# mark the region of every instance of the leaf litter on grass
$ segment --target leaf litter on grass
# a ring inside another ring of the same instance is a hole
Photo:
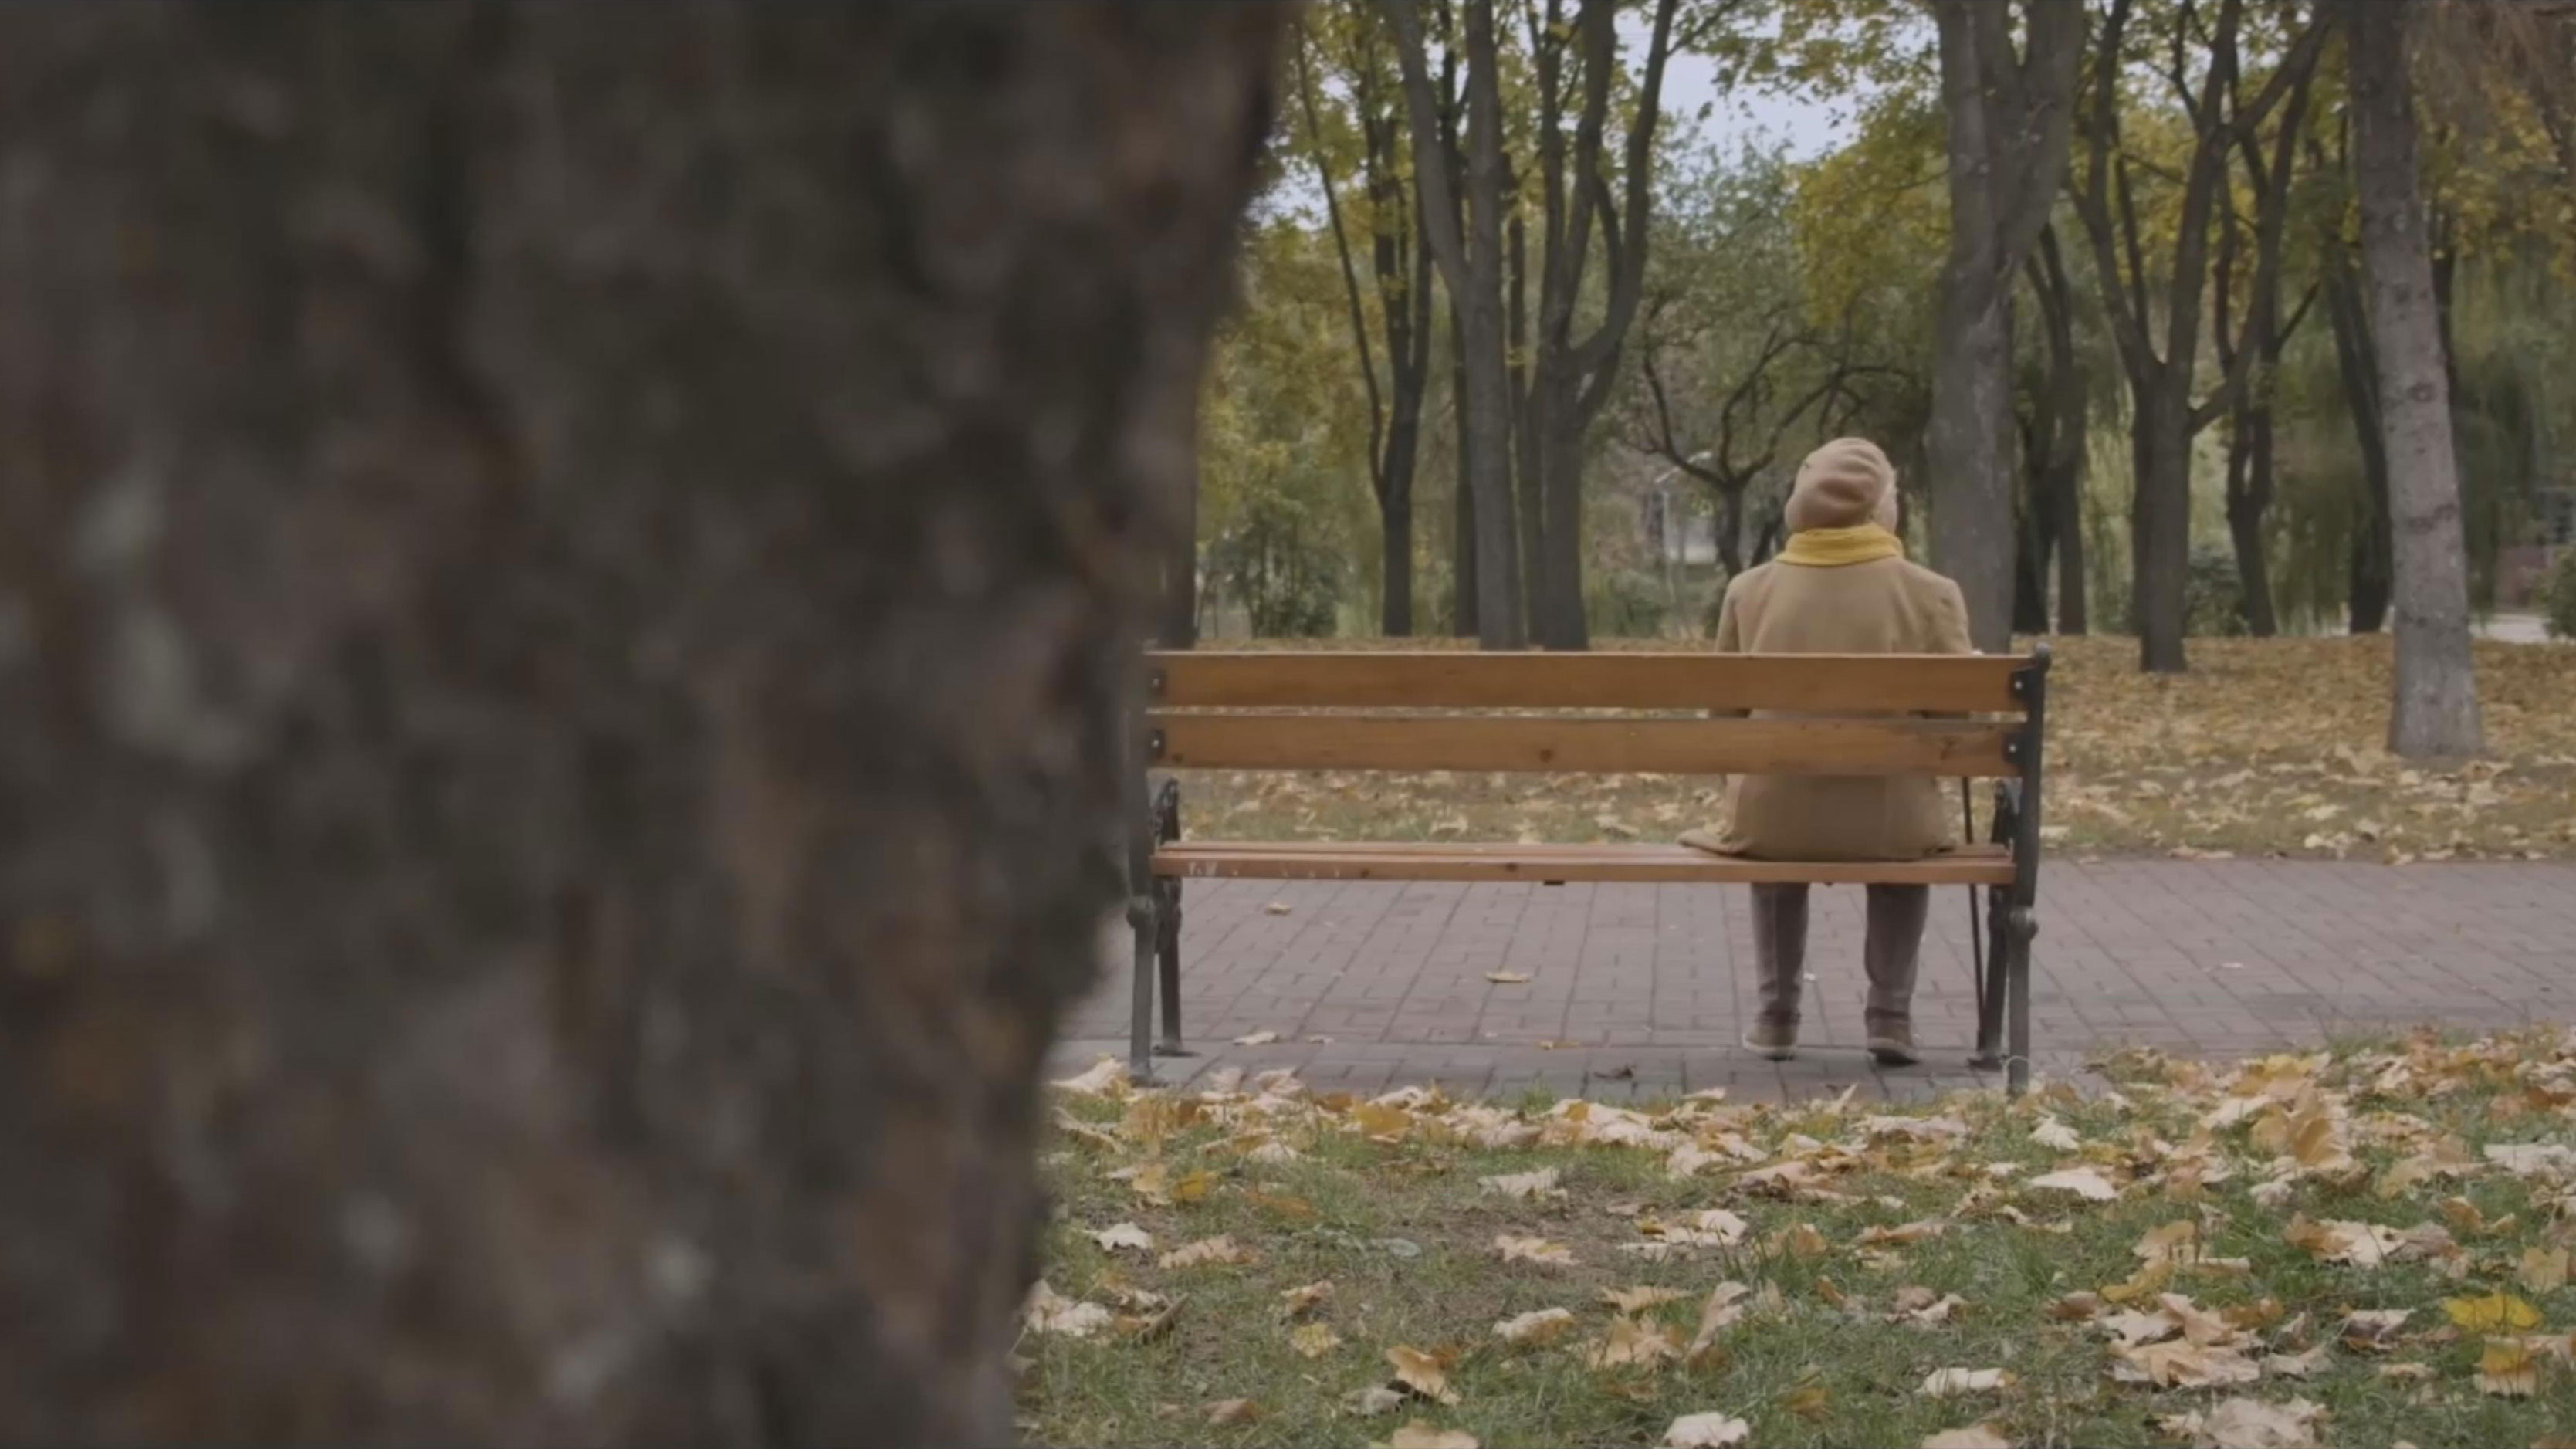
[[[1397,1405],[1471,1405],[1481,1430],[1521,1437],[1632,1443],[1634,1415],[1716,1413],[1697,1393],[1721,1362],[1782,1384],[1720,1415],[1907,1443],[2011,1436],[2011,1414],[1961,1422],[1981,1398],[2070,1404],[2061,1432],[2163,1416],[2184,1436],[2436,1441],[2440,1403],[2481,1402],[2526,1443],[2576,1408],[2563,1294],[2576,1168],[2558,1140],[2576,1109],[2576,1035],[2538,1031],[2472,1043],[2432,1038],[2215,1065],[2131,1052],[2105,1064],[2120,1088],[2092,1098],[2045,1092],[2022,1108],[1986,1096],[1866,1113],[1841,1102],[1489,1103],[1414,1087],[1364,1098],[1308,1091],[1285,1071],[1217,1078],[1198,1093],[1108,1088],[1106,1071],[1056,1093],[1056,1130],[1081,1148],[1050,1159],[1067,1220],[1052,1234],[1062,1254],[1025,1314],[1023,1406],[1053,1439],[1116,1442],[1102,1374],[1131,1402],[1204,1403],[1212,1391],[1258,1406],[1228,1434],[1269,1445],[1343,1436],[1330,1423]],[[1963,1321],[2005,1352],[1945,1364],[1933,1337]],[[1233,1349],[1205,1330],[1247,1310],[1282,1327]],[[1357,1391],[1318,1376],[1375,1353],[1396,1372]],[[1892,1404],[1868,1388],[1892,1382],[1925,1388]],[[1169,1334],[1186,1285],[1192,1331]],[[1255,1159],[1263,1143],[1297,1144],[1297,1155]]]

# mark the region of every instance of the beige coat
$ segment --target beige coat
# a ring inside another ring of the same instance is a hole
[[[1952,580],[1896,557],[1834,567],[1774,562],[1751,569],[1731,582],[1722,604],[1716,647],[1722,653],[1971,653],[1963,597]],[[1721,848],[1727,853],[1777,860],[1898,860],[1939,853],[1955,843],[1940,783],[1929,777],[1866,778],[1738,776],[1731,782]]]

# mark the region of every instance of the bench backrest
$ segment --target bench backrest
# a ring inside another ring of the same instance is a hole
[[[1162,768],[1522,771],[2018,777],[2030,761],[2029,718],[2047,656],[1727,655],[1707,653],[1581,653],[1189,651],[1147,654],[1146,755]],[[1798,718],[1709,718],[1710,711],[1779,711]],[[1628,715],[1535,713],[1560,710],[1629,711]]]

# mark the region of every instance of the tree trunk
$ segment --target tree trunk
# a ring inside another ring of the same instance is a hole
[[[1452,340],[1451,371],[1455,429],[1457,434],[1453,537],[1453,635],[1473,638],[1479,634],[1476,558],[1479,534],[1476,517],[1474,482],[1465,440],[1472,425],[1465,375],[1466,370],[1463,334],[1453,297],[1451,305],[1450,332]]]
[[[1542,542],[1546,521],[1542,484],[1541,444],[1545,404],[1532,383],[1527,327],[1527,256],[1525,219],[1516,201],[1508,221],[1507,336],[1512,406],[1513,491],[1521,576],[1525,583],[1525,623],[1532,639],[1544,632],[1538,618],[1544,565]],[[1507,184],[1506,192],[1517,195],[1517,184]]]
[[[2471,648],[2465,545],[2442,340],[2417,167],[2415,126],[2408,83],[2408,27],[2420,6],[2346,1],[2354,119],[2353,160],[2380,385],[2380,427],[2388,454],[2396,614],[2396,664],[2388,747],[2403,757],[2458,757],[2478,753],[2483,743]]]
[[[1197,642],[1199,599],[1197,584],[1196,520],[1199,473],[1194,443],[1188,484],[1178,504],[1178,531],[1163,566],[1163,591],[1156,639],[1166,649],[1192,649]]]
[[[1157,642],[1166,649],[1194,649],[1198,635],[1199,594],[1198,589],[1197,516],[1201,482],[1198,420],[1199,394],[1193,391],[1187,435],[1190,444],[1187,482],[1176,501],[1177,513],[1172,545],[1164,557]]]
[[[2240,409],[2229,442],[2226,507],[2249,633],[2256,637],[2271,638],[2279,631],[2269,572],[2262,525],[2273,494],[2273,423],[2269,407],[2249,406]]]
[[[0,10],[14,182],[0,202],[0,494],[15,646],[0,679],[0,899],[13,943],[0,996],[1,1423],[22,1443],[235,1442],[1002,1444],[1011,1438],[1009,1351],[1045,1213],[1034,1170],[1042,1061],[1059,1015],[1096,976],[1095,931],[1120,893],[1125,685],[1183,514],[1192,401],[1265,121],[1278,12],[1270,7],[637,7],[287,6]]]
[[[1636,83],[1621,155],[1619,198],[1611,196],[1602,155],[1617,62],[1617,0],[1583,0],[1570,26],[1557,25],[1562,6],[1528,11],[1537,84],[1543,239],[1539,302],[1531,377],[1531,447],[1537,458],[1539,510],[1524,521],[1535,533],[1539,569],[1530,577],[1537,635],[1549,649],[1588,648],[1583,592],[1582,476],[1586,435],[1610,393],[1624,340],[1637,312],[1650,240],[1651,179],[1660,95],[1679,0],[1654,0],[1646,60]],[[1592,332],[1578,337],[1573,324],[1598,235],[1601,317]],[[1581,91],[1570,150],[1564,132],[1563,56],[1569,44],[1581,55]]]
[[[2013,462],[2009,440],[2011,409],[2011,335],[2001,286],[1993,270],[1992,227],[1964,211],[1957,186],[1953,188],[1953,246],[1936,318],[1931,414],[1927,435],[1930,470],[1930,566],[1958,581],[1967,602],[1971,639],[1978,649],[1999,653],[2009,647],[2014,583]],[[1964,162],[1954,140],[1951,163],[1954,173]]]
[[[2174,387],[2155,388],[2139,404],[2133,435],[2136,476],[2132,510],[2133,564],[2133,608],[2141,646],[2141,668],[2147,672],[2178,673],[2186,670],[2185,642],[2190,523],[2190,433],[2187,402]]]
[[[1734,488],[1719,491],[1719,508],[1714,527],[1714,545],[1728,583],[1743,571],[1742,534],[1744,519],[1744,502],[1745,486],[1740,483]]]
[[[2049,551],[2056,532],[2040,514],[2041,501],[2031,497],[2017,520],[2017,542],[2013,580],[2013,632],[2026,636],[2046,635],[2049,631],[2047,580],[2049,568]]]
[[[2056,629],[2060,634],[2081,636],[2089,633],[2089,602],[2085,536],[2083,528],[2081,484],[2082,413],[2077,414],[2078,463],[2058,469],[2051,479],[2057,500],[2052,519],[2057,530],[2056,563],[2058,594]]]
[[[1409,490],[1380,501],[1380,520],[1382,533],[1383,587],[1382,629],[1385,637],[1400,638],[1412,635],[1413,541],[1413,515]]]
[[[2069,159],[2069,123],[2083,27],[2075,7],[2040,2],[2028,8],[2026,56],[2014,56],[2009,7],[1990,0],[1936,0],[1947,147],[1951,236],[1936,322],[1931,415],[1927,433],[1931,510],[1928,530],[1932,566],[1959,582],[1967,604],[1971,637],[1978,648],[1997,652],[2010,647],[2016,587],[2015,470],[2012,463],[2012,280],[2038,236]]]
[[[2385,627],[2393,586],[2388,452],[2381,422],[2375,346],[2358,278],[2352,272],[2349,256],[2338,250],[2330,254],[2323,285],[2343,393],[2363,464],[2363,495],[2351,542],[2347,621],[2351,634],[2375,633]]]
[[[1583,599],[1583,530],[1581,485],[1585,429],[1577,402],[1563,380],[1540,375],[1536,388],[1548,400],[1538,409],[1540,474],[1544,487],[1536,636],[1550,650],[1582,650],[1588,648],[1588,628]]]
[[[2053,534],[2054,552],[2058,579],[2057,632],[2080,635],[2088,631],[2082,485],[2088,453],[2089,395],[2081,354],[2074,339],[2074,299],[2055,229],[2043,228],[2032,258],[2024,265],[2038,299],[2048,345],[2048,367],[2045,381],[2047,426],[2037,462],[2037,496],[2046,500],[2044,517]]]
[[[1484,649],[1522,648],[1521,590],[1510,496],[1510,402],[1503,343],[1500,115],[1498,66],[1491,0],[1467,0],[1465,26],[1469,57],[1464,206],[1459,205],[1447,165],[1416,165],[1416,175],[1424,190],[1424,225],[1463,334],[1465,385],[1460,432],[1474,505],[1478,637]],[[1395,25],[1417,157],[1447,156],[1430,87],[1418,0],[1384,0]]]

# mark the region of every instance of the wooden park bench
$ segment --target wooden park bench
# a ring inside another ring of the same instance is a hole
[[[1181,1056],[1178,947],[1183,881],[1204,878],[1961,885],[1986,890],[1984,934],[1996,942],[1991,970],[1981,941],[1975,953],[1979,1023],[1975,1066],[2004,1066],[2012,1092],[2027,1085],[2030,1045],[2029,964],[2034,925],[2048,654],[2044,645],[2028,657],[1764,655],[1694,653],[1148,652],[1142,697],[1133,724],[1129,919],[1135,930],[1131,1070],[1149,1078],[1152,1052]],[[1181,840],[1179,781],[1150,782],[1156,769],[1936,776],[1998,781],[1991,838],[1936,857],[1894,863],[1730,859],[1669,843],[1544,844]],[[1163,1039],[1148,1043],[1159,960]]]

